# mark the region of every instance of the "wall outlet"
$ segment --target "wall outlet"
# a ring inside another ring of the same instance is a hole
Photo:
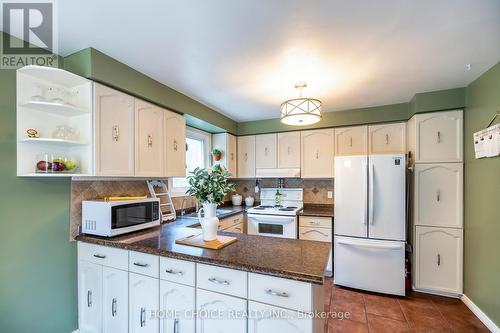
[[[327,197],[328,199],[332,199],[333,197],[333,191],[328,191],[327,193]]]

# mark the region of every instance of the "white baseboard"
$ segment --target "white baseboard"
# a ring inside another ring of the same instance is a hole
[[[472,311],[489,330],[494,333],[500,333],[500,329],[483,311],[464,294],[461,298],[462,302]]]
[[[76,330],[71,333],[79,333],[79,329]]]

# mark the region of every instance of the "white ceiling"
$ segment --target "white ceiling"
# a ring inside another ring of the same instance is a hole
[[[465,86],[500,60],[500,0],[348,0],[323,1],[283,0],[170,0],[164,1],[85,0],[59,0],[59,54],[67,55],[87,47],[93,47],[238,121],[274,118],[279,117],[279,105],[284,100],[298,95],[293,87],[296,82],[305,81],[310,85],[303,93],[323,100],[324,112],[410,101],[414,93]]]

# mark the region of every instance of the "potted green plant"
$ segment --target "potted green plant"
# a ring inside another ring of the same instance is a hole
[[[215,161],[220,161],[222,157],[222,151],[216,148],[214,148],[211,152],[212,155]]]
[[[228,179],[231,175],[227,170],[219,165],[215,165],[213,169],[208,169],[197,168],[191,172],[187,179],[190,187],[185,194],[194,196],[202,203],[202,207],[198,213],[198,217],[202,228],[203,239],[206,241],[215,240],[217,236],[217,232],[219,221],[216,215],[216,206],[223,202],[225,195],[236,189],[234,183],[228,183]],[[204,213],[202,218],[202,212]]]

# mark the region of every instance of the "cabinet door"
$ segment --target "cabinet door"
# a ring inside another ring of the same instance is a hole
[[[197,311],[200,315],[197,319],[196,324],[197,328],[196,332],[211,333],[235,333],[233,332],[244,333],[247,331],[247,319],[243,314],[247,309],[247,300],[235,297],[198,289],[196,291],[197,302]],[[218,316],[210,318],[210,313],[219,313],[220,310],[221,316]],[[236,317],[237,312],[243,315],[240,317]],[[236,315],[231,316],[231,312]]]
[[[255,178],[255,136],[243,136],[237,138],[238,146],[237,150],[238,156],[237,162],[238,166],[238,178]]]
[[[80,260],[78,270],[78,291],[79,313],[79,328],[81,333],[96,333],[101,332],[102,328],[102,266],[92,263],[86,261]]]
[[[195,288],[176,283],[165,281],[160,281],[160,308],[163,315],[160,321],[160,332],[164,333],[177,332],[182,333],[195,332],[195,320],[193,315],[195,310]]]
[[[128,272],[104,266],[103,269],[103,333],[128,332]]]
[[[98,176],[134,176],[134,98],[118,91],[96,83],[94,90],[95,128],[95,174]]]
[[[462,294],[462,258],[463,240],[462,229],[426,227],[422,227],[416,226],[416,266],[415,287],[418,289],[458,294]]]
[[[163,176],[164,147],[163,124],[163,118],[164,110],[152,104],[136,99],[135,104],[135,176],[151,176],[156,177]]]
[[[258,333],[278,332],[297,333],[313,333],[313,320],[309,318],[299,317],[299,312],[287,310],[282,308],[256,302],[250,300],[248,306],[250,314],[255,314],[255,317],[249,318],[248,323],[249,332]],[[321,320],[317,320],[319,325],[322,325]],[[320,332],[324,332],[323,328]]]
[[[414,171],[415,175],[414,196],[414,219],[416,225],[452,227],[461,228],[463,225],[463,167],[462,163],[448,163],[444,164],[416,164]]]
[[[369,138],[369,154],[392,154],[399,153],[403,154],[406,153],[406,123],[392,123],[394,124],[372,125],[368,126]]]
[[[462,110],[458,111],[450,111],[422,114],[416,115],[416,162],[463,162],[463,119]]]
[[[227,134],[227,152],[226,156],[227,170],[231,173],[233,178],[237,177],[237,141],[235,136],[230,134]]]
[[[302,178],[332,178],[334,174],[334,135],[333,129],[325,129],[323,130],[314,130],[301,132],[301,172]]]
[[[355,127],[335,128],[335,156],[366,155],[368,151],[367,148],[367,126],[353,126]]]
[[[277,168],[276,153],[276,144],[277,134],[265,134],[263,135],[257,135],[255,138],[255,151],[256,149],[255,158],[256,168]]]
[[[150,312],[159,310],[159,280],[151,277],[144,276],[134,273],[129,273],[129,332],[133,333],[137,332],[146,333],[159,333],[159,324],[158,319],[152,317]]]
[[[168,177],[185,177],[186,169],[186,125],[184,116],[168,111],[164,111],[165,125],[165,166],[164,175]]]
[[[300,168],[301,146],[300,132],[289,132],[285,133],[278,133],[278,168]]]

